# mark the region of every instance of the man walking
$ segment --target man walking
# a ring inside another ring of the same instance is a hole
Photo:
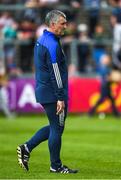
[[[100,74],[102,80],[101,85],[100,93],[100,97],[94,106],[90,108],[92,109],[89,110],[89,115],[92,116],[95,112],[96,111],[98,106],[107,98],[110,99],[111,103],[112,103],[112,107],[113,113],[117,118],[118,116],[119,118],[120,114],[118,111],[117,106],[116,108],[114,97],[112,96],[111,87],[112,82],[111,73],[111,67],[110,69],[111,60],[110,56],[107,54],[106,56],[106,54],[102,56],[100,60],[99,70],[99,74]]]
[[[57,10],[51,10],[46,16],[45,20],[49,30],[44,30],[43,34],[37,41],[35,45],[34,53],[35,65],[35,70],[36,84],[35,93],[37,102],[41,103],[44,108],[48,118],[49,122],[49,126],[44,127],[39,130],[30,140],[21,145],[17,147],[18,159],[20,165],[26,170],[28,170],[28,163],[31,151],[38,145],[43,141],[48,140],[48,144],[49,148],[51,165],[50,168],[50,172],[57,173],[77,173],[77,170],[73,170],[62,164],[60,157],[61,143],[61,138],[64,128],[65,121],[67,113],[68,88],[68,77],[67,68],[63,51],[61,47],[60,40],[60,36],[63,35],[67,25],[66,15],[62,12]]]

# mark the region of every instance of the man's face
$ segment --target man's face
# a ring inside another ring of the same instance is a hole
[[[59,36],[63,35],[65,30],[67,27],[67,21],[64,17],[60,16],[58,22],[57,23],[53,23],[53,27],[56,35]]]

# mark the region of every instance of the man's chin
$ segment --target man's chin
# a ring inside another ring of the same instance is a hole
[[[60,37],[64,35],[64,33],[60,33],[62,34],[58,34],[57,36]]]
[[[61,32],[61,36],[62,36],[66,33],[65,32],[66,31]]]

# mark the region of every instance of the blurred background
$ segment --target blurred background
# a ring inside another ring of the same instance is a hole
[[[110,93],[113,99],[105,97],[103,99],[95,111],[97,113],[114,113],[117,117],[121,111],[121,0],[45,0],[0,0],[0,110],[2,114],[4,113],[8,118],[13,117],[15,113],[35,113],[43,111],[42,107],[36,103],[34,92],[34,84],[35,86],[34,77],[33,52],[34,44],[36,40],[42,33],[46,26],[44,22],[44,18],[47,12],[53,9],[57,9],[62,11],[67,15],[68,27],[62,39],[62,45],[67,58],[67,62],[69,75],[69,113],[88,113],[92,116],[92,107],[94,107],[100,98],[102,93],[101,89],[103,82],[108,81],[110,85]]]
[[[0,179],[7,179],[53,179],[64,178],[60,176],[48,173],[49,167],[49,156],[47,148],[47,143],[44,143],[34,151],[30,160],[30,173],[24,173],[18,166],[16,155],[16,147],[21,144],[34,133],[41,126],[48,123],[41,106],[36,103],[34,91],[35,82],[34,77],[33,48],[36,40],[42,33],[46,26],[44,22],[45,13],[53,9],[57,9],[62,11],[67,15],[68,23],[68,27],[62,39],[62,44],[67,60],[69,76],[69,116],[64,136],[62,156],[64,163],[76,169],[80,169],[78,174],[64,177],[65,179],[121,179],[121,150],[121,127],[120,123],[121,103],[121,0],[0,0],[0,163]]]

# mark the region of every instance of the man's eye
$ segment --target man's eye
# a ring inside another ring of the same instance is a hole
[[[68,23],[65,22],[60,24],[65,25]]]

